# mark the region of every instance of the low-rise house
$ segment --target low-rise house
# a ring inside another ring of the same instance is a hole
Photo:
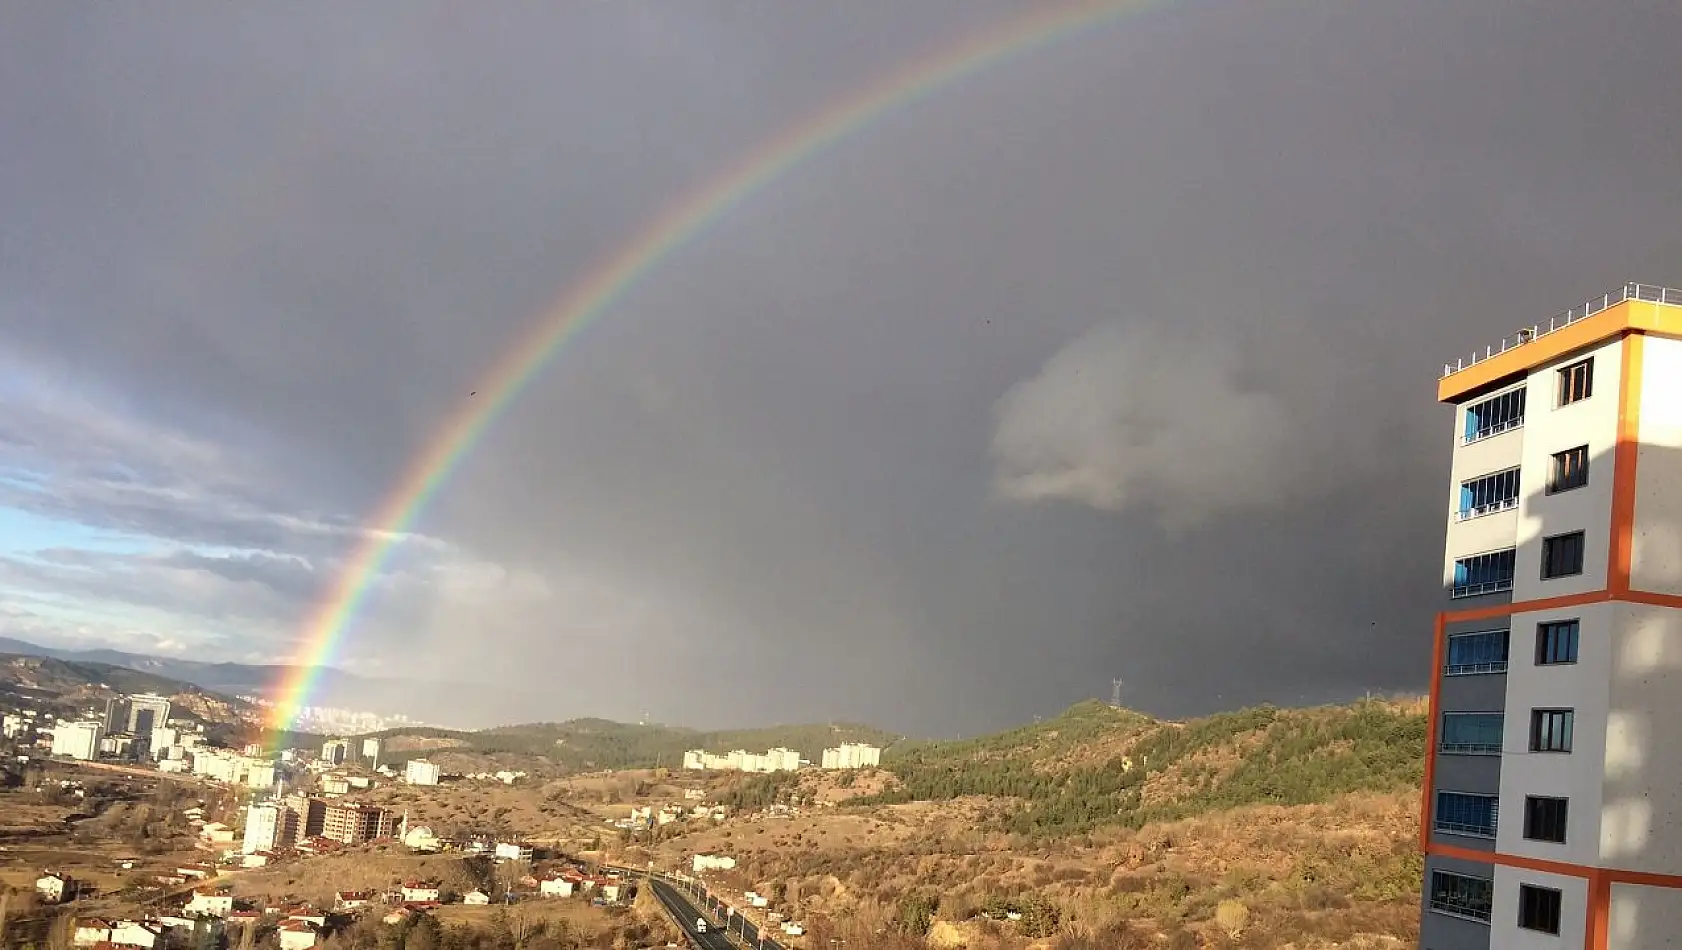
[[[96,944],[105,943],[110,943],[111,933],[111,922],[96,918],[76,920],[73,935],[73,944],[78,947],[90,947]]]
[[[306,904],[290,906],[282,911],[283,922],[294,921],[299,921],[307,923],[317,928],[325,928],[327,920],[327,915]]]
[[[463,903],[467,905],[481,906],[490,904],[489,895],[482,891],[478,890],[474,890],[467,893],[463,896]]]
[[[109,942],[118,946],[145,948],[149,950],[162,947],[165,943],[165,927],[160,922],[123,920],[111,923]]]
[[[176,870],[176,873],[186,878],[203,880],[215,876],[216,872],[215,868],[209,865],[196,863],[179,866]]]
[[[42,903],[55,904],[63,902],[73,891],[73,881],[68,876],[55,873],[47,873],[36,879],[35,890]]]
[[[530,847],[517,842],[500,842],[495,845],[494,856],[498,860],[519,860],[530,861],[533,856],[533,851]]]
[[[335,905],[338,910],[347,912],[357,910],[366,906],[374,899],[373,891],[338,891],[335,895]]]
[[[570,897],[574,893],[575,882],[567,877],[559,876],[550,876],[539,880],[539,892],[542,896],[555,897]]]
[[[435,881],[408,881],[401,884],[402,900],[406,903],[433,903],[440,900],[440,890],[439,883]]]
[[[183,907],[186,916],[211,916],[222,918],[233,910],[233,897],[230,893],[216,889],[203,888],[194,890],[192,899]]]
[[[248,853],[241,856],[240,860],[242,868],[258,868],[267,866],[276,860],[278,854],[269,850],[261,850],[254,852]]]
[[[317,944],[318,936],[316,928],[307,922],[296,920],[281,923],[277,930],[281,950],[307,950]]]
[[[625,885],[616,880],[605,880],[600,885],[601,896],[606,900],[611,901],[617,901],[621,899],[621,895],[625,889]]]

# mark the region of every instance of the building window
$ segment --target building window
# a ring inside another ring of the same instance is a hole
[[[1437,792],[1434,825],[1436,830],[1450,833],[1495,838],[1498,810],[1498,796],[1445,792]]]
[[[1519,427],[1523,424],[1525,408],[1525,388],[1517,389],[1495,396],[1467,408],[1464,426],[1464,442],[1468,443]]]
[[[1443,713],[1440,751],[1447,753],[1484,754],[1500,754],[1502,747],[1503,713]]]
[[[1508,664],[1509,646],[1509,633],[1506,629],[1452,635],[1447,638],[1447,659],[1444,671],[1445,675],[1462,675],[1505,672]]]
[[[1530,840],[1564,844],[1566,838],[1568,800],[1564,798],[1533,796],[1526,796],[1523,824],[1523,838]]]
[[[1543,542],[1542,579],[1552,579],[1582,574],[1583,569],[1584,551],[1584,532],[1578,531],[1545,538]]]
[[[1515,550],[1510,548],[1502,551],[1486,553],[1458,559],[1455,563],[1451,597],[1458,598],[1512,590],[1515,565]]]
[[[1593,372],[1593,361],[1592,357],[1559,369],[1559,405],[1563,406],[1589,398],[1592,394]]]
[[[1572,737],[1574,721],[1573,711],[1569,709],[1533,709],[1531,719],[1530,752],[1552,752],[1569,753],[1572,748]]]
[[[1462,482],[1458,517],[1461,521],[1517,507],[1519,495],[1519,469],[1516,467]]]
[[[1553,494],[1582,487],[1588,483],[1589,466],[1588,447],[1584,445],[1553,454],[1546,494]]]
[[[1572,619],[1539,624],[1537,631],[1536,665],[1570,664],[1577,662],[1579,638],[1579,620]]]
[[[1429,900],[1429,906],[1433,911],[1485,922],[1489,922],[1492,896],[1492,880],[1439,870],[1433,870],[1431,874]]]
[[[1560,933],[1561,894],[1559,890],[1528,885],[1520,885],[1518,928],[1556,935]]]

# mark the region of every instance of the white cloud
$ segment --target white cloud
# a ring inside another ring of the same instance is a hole
[[[1240,351],[1220,336],[1196,338],[1143,325],[1107,323],[1064,345],[1035,375],[1018,383],[997,402],[991,451],[995,464],[995,490],[1000,497],[1023,502],[1062,500],[1113,512],[1143,507],[1154,512],[1167,526],[1182,527],[1197,525],[1228,511],[1276,504],[1300,465],[1292,456],[1290,418],[1277,397],[1252,387],[1245,379]]]

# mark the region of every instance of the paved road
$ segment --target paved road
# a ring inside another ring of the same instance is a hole
[[[698,933],[695,929],[695,919],[702,914],[688,896],[666,881],[655,878],[647,881],[656,896],[682,929],[693,945],[701,950],[732,950],[732,944],[722,931],[718,930],[710,922],[706,933]]]

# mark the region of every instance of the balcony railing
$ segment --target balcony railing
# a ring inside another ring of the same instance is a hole
[[[1440,744],[1440,751],[1444,753],[1461,754],[1486,754],[1497,755],[1502,752],[1501,742],[1449,742],[1445,741]]]
[[[1455,585],[1451,591],[1451,598],[1457,599],[1507,591],[1511,590],[1513,586],[1513,577],[1505,577],[1483,582],[1459,585]]]
[[[1517,507],[1519,499],[1515,496],[1486,504],[1462,509],[1458,513],[1458,521],[1468,521],[1486,515],[1508,510]]]
[[[1435,830],[1448,833],[1490,838],[1494,838],[1496,834],[1495,823],[1479,824],[1462,823],[1444,820],[1437,820],[1434,824]]]
[[[1504,673],[1508,670],[1508,660],[1503,660],[1474,663],[1446,664],[1444,670],[1444,676],[1474,675],[1481,674]]]
[[[1625,301],[1634,300],[1682,306],[1682,290],[1640,283],[1626,283],[1620,290],[1605,294],[1555,316],[1545,325],[1537,324],[1502,339],[1499,344],[1489,346],[1481,353],[1475,351],[1468,357],[1444,364],[1442,377],[1445,378],[1500,354],[1562,329]]]

